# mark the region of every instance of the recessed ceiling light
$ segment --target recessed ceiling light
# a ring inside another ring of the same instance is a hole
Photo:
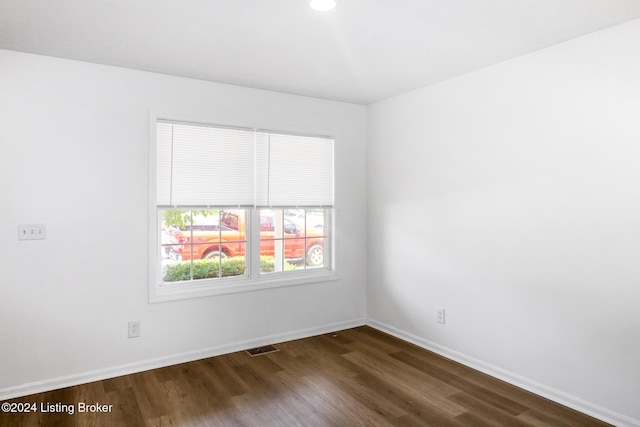
[[[310,7],[315,10],[320,11],[328,11],[336,7],[336,1],[334,0],[311,0],[309,4]]]

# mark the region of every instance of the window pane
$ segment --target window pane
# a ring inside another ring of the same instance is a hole
[[[245,210],[161,210],[160,214],[162,226],[161,241],[162,275],[165,282],[207,279],[242,275],[246,275],[246,244],[245,227],[247,214]]]
[[[287,209],[283,211],[284,213],[284,219],[283,217],[284,225],[284,238],[293,238],[304,237],[305,233],[304,225],[305,221],[305,209]]]
[[[161,263],[163,281],[167,282],[186,281],[191,280],[191,261],[181,261],[182,245],[162,245],[161,252],[162,259]]]
[[[196,260],[207,259],[220,256],[221,247],[220,214],[218,210],[200,210],[196,211],[192,211],[192,223],[185,231],[185,237],[192,246],[192,259]]]
[[[306,238],[306,268],[314,268],[325,267],[326,263],[325,258],[325,238]]]
[[[326,237],[324,233],[325,209],[261,209],[260,214],[261,229],[260,236],[261,258],[265,259],[261,266],[261,273],[265,273],[326,267],[324,252]]]
[[[306,243],[304,237],[299,239],[286,239],[284,242],[284,246],[285,260],[290,264],[294,267],[291,269],[304,269],[305,247]]]
[[[305,217],[306,230],[310,233],[319,235],[324,233],[325,213],[325,209],[307,209]]]

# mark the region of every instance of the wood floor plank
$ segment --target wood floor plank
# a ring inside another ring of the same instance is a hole
[[[327,413],[333,414],[338,425],[345,420],[350,420],[350,425],[366,427],[373,426],[378,426],[383,427],[392,425],[389,421],[384,419],[382,415],[378,413],[373,409],[366,406],[348,394],[329,377],[321,377],[314,378],[304,377],[303,382],[313,390],[314,394],[321,398],[324,404],[327,405]]]
[[[38,399],[48,408],[46,413],[40,410],[42,417],[42,426],[45,427],[72,427],[81,425],[81,417],[75,409],[76,398],[78,387],[69,387],[58,390],[54,390],[46,395],[42,395],[42,400]],[[56,406],[60,404],[62,408],[67,407],[73,407],[73,413],[64,409],[58,413],[56,410],[51,410],[49,404]]]
[[[304,377],[292,375],[287,371],[280,371],[271,376],[270,380],[274,385],[273,389],[278,395],[278,400],[281,401],[286,411],[295,414],[298,421],[303,425],[320,426],[333,424],[339,420],[329,416],[320,409],[323,405],[322,399],[318,396],[312,388],[307,385],[303,378],[308,378],[313,382],[314,375],[309,375]]]
[[[43,405],[72,405],[76,412],[0,413],[0,427],[60,426],[67,427],[94,425],[110,427],[187,427],[198,426],[243,427],[300,426],[309,427],[378,426],[533,427],[603,427],[607,424],[381,332],[368,327],[361,327],[273,345],[280,351],[252,357],[245,352],[239,352],[19,398],[7,402]],[[77,413],[80,402],[113,405],[108,413],[95,412]]]
[[[517,387],[478,371],[474,370],[463,374],[460,376],[494,392],[517,401],[530,409],[517,417],[520,418],[530,418],[530,422],[537,417],[544,419],[544,421],[535,421],[534,425],[573,425],[602,427],[609,425],[603,422],[584,415],[574,410],[542,397],[523,389]]]
[[[447,397],[452,401],[466,408],[470,412],[475,414],[480,418],[484,418],[488,423],[492,422],[501,425],[507,425],[515,427],[527,427],[529,424],[502,410],[482,400],[476,398],[463,392]]]
[[[486,402],[513,415],[517,415],[527,410],[526,406],[491,390],[480,386],[457,375],[454,375],[449,372],[433,366],[424,363],[419,359],[404,352],[400,352],[390,355],[403,362],[419,371],[448,384],[457,389]]]
[[[307,419],[308,414],[295,414],[290,411],[283,410],[280,400],[275,400],[270,398],[269,394],[263,391],[257,392],[258,391],[244,395],[236,396],[232,399],[236,409],[234,412],[235,416],[234,425],[253,426],[303,426]]]
[[[102,381],[104,392],[109,392],[118,390],[122,390],[132,387],[128,376],[121,376],[104,380]]]
[[[210,374],[225,391],[227,396],[235,396],[247,393],[249,389],[229,365],[223,362],[222,358],[207,358],[204,362],[207,366]]]
[[[279,411],[289,414],[294,414],[294,418],[303,426],[339,426],[344,416],[341,410],[342,405],[347,403],[334,399],[330,399],[324,394],[318,392],[317,388],[322,382],[325,377],[321,375],[293,378],[283,372],[275,375],[273,381],[280,381],[280,391],[278,400],[282,405]],[[336,393],[330,393],[335,397]]]
[[[177,378],[181,375],[181,365],[173,365],[165,367],[152,370],[157,381],[162,382],[173,380]],[[123,377],[126,378],[128,377]]]
[[[532,426],[537,427],[568,427],[571,425],[563,422],[551,416],[537,412],[536,410],[531,409],[517,416],[517,418],[527,423]]]
[[[491,420],[481,416],[473,412],[466,412],[456,417],[456,421],[458,421],[461,425],[465,426],[482,427],[503,427],[508,425],[501,424],[496,420]]]
[[[379,382],[372,384],[356,380],[351,376],[345,376],[339,375],[339,371],[335,371],[331,370],[331,364],[322,368],[320,378],[330,382],[335,388],[345,393],[352,399],[369,408],[386,419],[395,418],[405,414],[406,412],[387,399],[381,398],[380,388],[385,383]],[[279,378],[285,375],[289,378],[289,386],[297,387],[300,381],[296,382],[291,380],[292,377],[285,371],[278,373],[277,377]],[[310,381],[314,381],[318,376],[317,372],[300,377],[303,382]]]
[[[275,355],[266,355],[260,357],[267,357],[273,360],[287,372],[294,376],[302,377],[317,372],[317,367],[314,363],[314,359],[308,355],[301,355],[297,356],[287,351],[282,351]]]
[[[442,393],[439,385],[434,387],[432,382],[418,380],[419,375],[392,369],[381,360],[369,354],[367,355],[357,352],[353,352],[343,356],[346,358],[359,365],[366,367],[368,373],[384,380],[398,389],[406,393],[412,393],[417,398],[423,399],[431,407],[433,411],[439,411],[445,413],[449,416],[454,417],[464,412],[464,408],[447,399],[447,395],[451,394],[453,389],[447,389],[446,393]]]
[[[107,392],[104,398],[104,402],[108,402],[114,407],[108,414],[98,413],[94,413],[90,422],[83,422],[81,425],[89,426],[94,425],[118,427],[126,424],[144,426],[145,421],[139,406],[138,401],[134,393],[132,388],[126,388]]]
[[[388,354],[404,349],[405,342],[395,339],[389,335],[375,330],[371,328],[355,328],[353,329],[339,332],[340,335],[345,335],[352,340],[354,345],[363,346],[367,346],[372,351]]]
[[[388,394],[384,397],[382,389],[388,385],[382,381],[370,382],[364,381],[362,377],[358,378],[327,377],[353,398],[365,406],[370,408],[385,419],[392,419],[400,417],[407,414],[407,411],[401,407],[403,405],[398,405],[396,399],[390,399]]]
[[[396,376],[400,375],[406,379],[413,378],[417,381],[419,381],[431,390],[436,396],[445,396],[457,393],[460,390],[439,379],[429,375],[421,370],[414,367],[393,356],[397,352],[389,354],[377,352],[366,346],[361,346],[360,343],[355,343],[351,346],[357,354],[364,355],[368,358],[372,359],[373,363]]]
[[[433,405],[433,401],[430,399],[419,398],[411,389],[399,388],[394,384],[385,381],[372,374],[362,374],[354,378],[355,382],[368,386],[372,390],[377,390],[378,399],[387,401],[395,405],[403,411],[406,412],[406,416],[401,416],[392,420],[392,423],[401,425],[408,420],[413,420],[415,426],[427,425],[450,426],[459,426],[460,424],[455,421],[455,417]]]
[[[558,404],[551,405],[549,411],[544,412],[534,409],[529,410],[524,413],[519,415],[518,418],[527,422],[532,425],[541,427],[546,426],[562,427],[566,426],[595,427],[604,427],[609,426],[609,424],[565,407],[558,408],[554,406]]]
[[[170,409],[169,405],[163,404],[161,397],[166,398],[165,390],[169,390],[173,387],[169,382],[159,383],[156,378],[152,370],[140,373],[134,374],[128,376],[132,386],[131,388],[141,411],[145,419],[159,417],[168,413]]]
[[[376,349],[387,354],[395,353],[399,351],[403,351],[416,357],[431,365],[450,372],[453,374],[458,375],[469,372],[476,372],[473,369],[458,363],[453,362],[449,359],[388,334],[382,331],[368,327],[361,327],[350,330],[355,335],[354,339],[357,345],[368,344],[370,348]]]

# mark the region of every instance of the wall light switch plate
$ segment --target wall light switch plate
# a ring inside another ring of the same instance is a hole
[[[39,240],[46,239],[46,224],[18,224],[18,240]]]

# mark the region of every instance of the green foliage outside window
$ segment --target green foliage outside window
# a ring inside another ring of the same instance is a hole
[[[162,217],[164,222],[167,227],[176,227],[183,230],[189,225],[190,225],[192,220],[192,216],[199,216],[206,217],[214,215],[219,215],[219,210],[193,210],[195,211],[187,210],[164,210],[162,213]]]
[[[230,258],[222,258],[222,265],[219,264],[219,258],[193,260],[193,280],[219,277],[220,271],[223,277],[243,275],[246,269],[245,257],[232,257]],[[167,265],[164,280],[165,282],[184,281],[192,280],[191,275],[191,261],[184,261]],[[260,256],[261,273],[273,272],[275,269],[274,258],[269,256]],[[295,265],[285,262],[284,269],[286,271],[297,269]]]

